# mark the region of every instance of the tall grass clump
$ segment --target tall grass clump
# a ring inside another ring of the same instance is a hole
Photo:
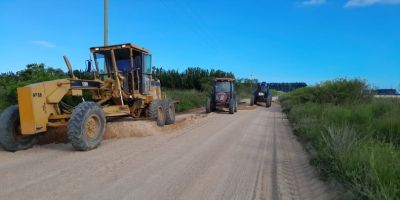
[[[177,113],[178,112],[182,112],[187,111],[191,109],[202,107],[205,105],[207,95],[205,92],[201,92],[196,90],[167,90],[166,92],[167,98],[178,101],[179,102],[175,105]]]
[[[338,183],[343,199],[400,199],[400,100],[393,98],[373,98],[368,86],[364,81],[355,79],[353,80],[339,79],[321,83],[315,86],[303,88],[281,96],[280,101],[292,124],[295,133],[306,141],[311,144],[316,153],[313,157],[312,162],[323,176]]]

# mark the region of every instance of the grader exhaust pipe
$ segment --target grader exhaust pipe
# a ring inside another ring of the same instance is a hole
[[[68,69],[70,75],[72,79],[76,79],[76,78],[73,72],[71,64],[67,56],[65,54],[63,57]]]

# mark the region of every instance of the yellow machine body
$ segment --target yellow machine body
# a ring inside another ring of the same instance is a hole
[[[71,115],[70,111],[61,110],[59,104],[65,96],[82,96],[82,90],[92,90],[92,100],[101,105],[107,117],[123,116],[127,116],[131,115],[135,118],[140,118],[148,115],[147,109],[151,102],[156,99],[165,99],[165,95],[162,94],[159,80],[154,79],[149,70],[147,75],[142,71],[135,76],[133,72],[134,54],[139,54],[150,55],[148,50],[136,46],[132,44],[124,44],[102,47],[97,47],[91,48],[92,53],[102,53],[105,55],[111,54],[110,59],[106,61],[107,66],[105,70],[108,73],[100,80],[98,76],[99,70],[94,74],[94,80],[85,80],[79,79],[74,76],[68,59],[64,56],[71,75],[71,79],[61,79],[33,84],[23,87],[17,89],[20,119],[21,135],[32,135],[48,131],[48,127],[55,127],[66,126]],[[121,73],[110,73],[118,70],[117,60],[122,56],[131,59],[129,73],[131,82],[128,82],[128,76],[125,76]],[[141,84],[146,81],[143,88],[139,88],[139,84]],[[123,88],[129,87],[129,83],[132,90],[124,90]],[[140,103],[127,104],[127,102],[136,101]],[[142,81],[142,76],[146,75],[149,77]],[[98,63],[96,60],[96,66],[98,70]],[[129,52],[125,55],[122,51]],[[141,89],[148,92],[140,92]],[[147,66],[151,66],[151,62]],[[115,56],[114,51],[117,52]],[[139,69],[144,70],[145,68]]]
[[[5,150],[13,151],[31,148],[37,140],[36,134],[41,134],[52,128],[67,127],[72,146],[76,149],[86,151],[97,147],[102,141],[106,127],[106,122],[109,118],[120,117],[131,117],[137,120],[151,119],[156,120],[158,126],[173,124],[175,120],[175,112],[173,102],[162,93],[160,81],[156,76],[152,60],[152,56],[148,50],[129,43],[125,44],[97,47],[91,48],[91,55],[95,59],[86,61],[86,70],[78,76],[75,75],[68,58],[63,56],[68,69],[69,78],[47,81],[24,86],[17,89],[18,101],[18,110],[16,106],[8,107],[5,115],[1,115],[3,121],[11,121],[7,126],[0,127],[0,143]],[[91,69],[93,60],[95,69]],[[19,113],[19,119],[15,117]]]
[[[24,135],[30,135],[38,133],[47,131],[47,125],[49,116],[58,114],[57,104],[70,90],[70,81],[67,79],[60,79],[58,80],[50,81],[33,84],[23,87],[17,89],[19,109],[21,128],[21,133]]]

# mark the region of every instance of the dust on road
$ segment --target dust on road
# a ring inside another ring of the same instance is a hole
[[[185,113],[177,115],[175,124],[162,127],[158,127],[154,121],[146,120],[134,120],[128,117],[127,118],[115,119],[107,122],[105,135],[104,138],[105,140],[118,138],[135,137],[142,137],[151,136],[169,133],[180,130],[184,128],[190,124],[207,116],[202,110],[196,110],[189,113]],[[39,145],[54,143],[68,143],[67,129],[64,127],[60,128],[52,129],[46,133],[40,136]]]

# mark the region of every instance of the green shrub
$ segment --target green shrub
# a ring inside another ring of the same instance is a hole
[[[5,108],[10,105],[17,104],[17,88],[25,86],[30,84],[39,82],[52,80],[56,79],[65,78],[66,74],[62,70],[49,67],[47,67],[43,64],[30,64],[26,66],[26,69],[13,73],[12,72],[0,74],[0,112]]]
[[[191,109],[202,107],[204,107],[206,101],[207,95],[207,93],[194,90],[167,90],[166,93],[167,97],[180,102],[176,104],[176,111],[178,112],[182,112],[187,111]]]
[[[310,142],[316,151],[312,162],[325,177],[338,181],[342,186],[343,199],[397,199],[400,195],[400,99],[372,99],[365,84],[361,84],[356,80],[337,80],[323,83],[314,87],[303,88],[284,95],[280,99],[282,106],[286,112],[296,134]],[[365,92],[360,94],[347,94],[360,90]],[[326,95],[331,93],[336,94],[331,97]]]
[[[307,102],[319,103],[321,104],[328,103],[338,105],[349,103],[358,102],[363,102],[371,100],[372,96],[371,91],[365,81],[354,79],[350,80],[346,79],[339,79],[331,81],[326,81],[322,83],[312,87],[306,87],[298,89],[290,93],[290,95],[282,95],[282,101],[289,101],[289,104],[295,105]]]
[[[280,96],[284,94],[285,94],[285,92],[277,90],[271,89],[270,90],[270,91],[273,97],[274,96]]]

